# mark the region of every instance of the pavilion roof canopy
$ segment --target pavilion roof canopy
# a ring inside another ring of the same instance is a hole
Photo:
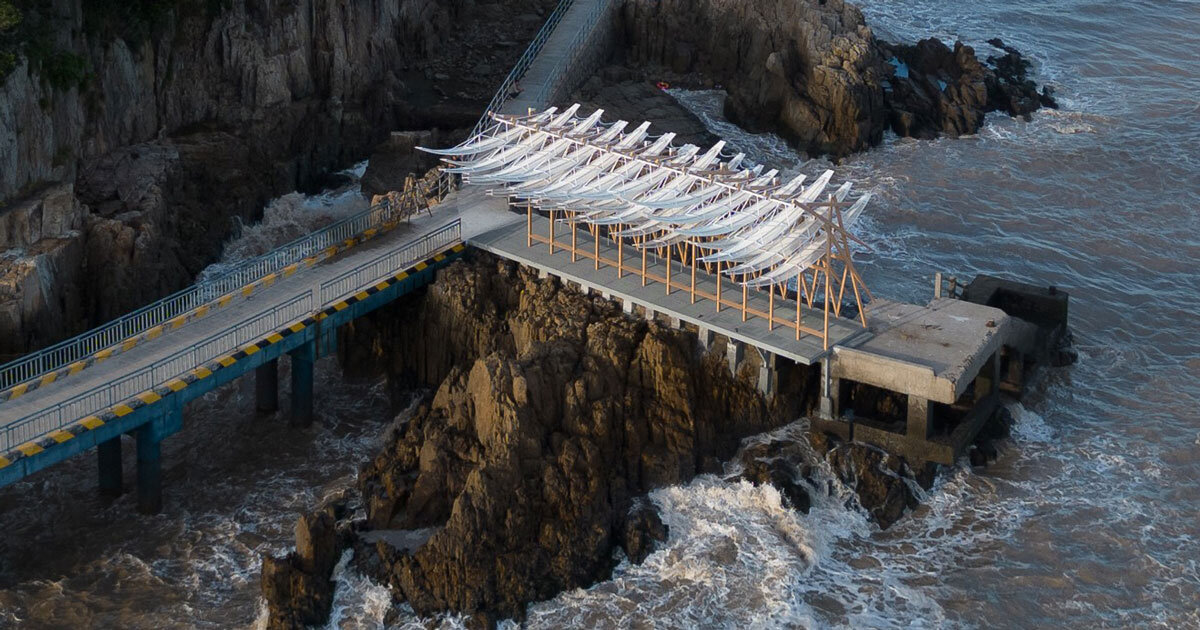
[[[492,185],[502,193],[551,211],[560,211],[568,220],[609,227],[613,236],[636,237],[637,246],[657,248],[685,244],[695,246],[700,262],[721,262],[722,272],[749,286],[771,286],[797,278],[827,254],[832,240],[857,240],[846,231],[854,225],[870,199],[869,192],[850,202],[851,184],[847,182],[830,190],[833,172],[828,170],[810,180],[803,174],[781,184],[774,169],[763,173],[762,166],[744,167],[745,155],[723,156],[724,140],[705,151],[693,145],[674,146],[672,132],[652,139],[645,122],[630,131],[627,120],[606,125],[601,122],[602,109],[581,118],[578,103],[560,112],[555,107],[524,117],[490,114],[495,124],[452,149],[421,149],[444,157],[449,172],[461,174],[466,183]]]

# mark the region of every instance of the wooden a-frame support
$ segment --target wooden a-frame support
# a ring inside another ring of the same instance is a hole
[[[841,211],[846,204],[836,202],[831,195],[826,203],[819,204],[829,210],[823,230],[824,254],[809,268],[811,279],[802,271],[795,278],[795,321],[776,316],[775,291],[786,301],[789,290],[786,282],[755,289],[767,291],[767,307],[765,311],[751,305],[749,287],[742,282],[741,302],[730,300],[723,295],[723,262],[705,263],[704,273],[715,276],[716,293],[712,294],[697,287],[699,250],[703,247],[691,242],[678,244],[674,255],[670,245],[654,249],[644,246],[652,239],[650,235],[619,237],[623,224],[608,226],[607,238],[615,243],[616,260],[605,258],[601,245],[603,226],[587,225],[593,241],[592,252],[580,247],[577,238],[578,223],[574,212],[562,211],[571,232],[570,246],[556,239],[554,226],[558,218],[556,211],[549,212],[551,220],[548,237],[533,233],[533,204],[526,201],[527,223],[527,244],[546,243],[552,251],[569,249],[572,263],[582,258],[591,259],[596,270],[606,265],[616,268],[619,280],[629,273],[640,276],[642,287],[652,281],[664,284],[667,296],[674,289],[686,291],[692,304],[699,299],[713,300],[719,313],[723,307],[739,308],[744,322],[753,317],[767,319],[768,331],[780,326],[793,328],[797,339],[808,333],[820,337],[824,348],[828,350],[830,316],[839,317],[849,283],[862,327],[868,327],[862,296],[871,299],[871,294],[854,265],[849,242],[853,237],[847,235]],[[803,308],[814,308],[818,287],[823,295],[821,329],[804,326]],[[627,267],[624,262],[624,246],[627,239],[641,251],[641,270]],[[686,285],[672,278],[673,262],[689,270],[690,277]],[[652,272],[649,265],[650,256],[665,267],[663,276]],[[840,274],[835,272],[834,262],[841,264]]]

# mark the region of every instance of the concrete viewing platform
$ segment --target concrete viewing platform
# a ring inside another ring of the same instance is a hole
[[[831,359],[829,393],[823,404],[823,419],[813,426],[904,455],[911,460],[950,464],[967,449],[999,404],[999,390],[1019,391],[1024,377],[1024,368],[1033,330],[1030,324],[997,308],[953,298],[935,298],[925,306],[876,299],[869,310],[870,335],[836,348]],[[894,417],[880,417],[879,399],[900,399]]]
[[[473,208],[489,208],[494,226],[466,238],[467,244],[620,303],[627,314],[653,319],[665,318],[672,326],[694,325],[707,348],[714,335],[726,336],[730,368],[735,371],[748,347],[759,352],[759,388],[772,396],[780,360],[806,366],[819,366],[822,373],[821,416],[813,426],[875,445],[913,460],[950,464],[968,448],[999,403],[999,389],[1020,390],[1026,356],[1032,349],[1037,327],[994,306],[951,298],[936,298],[924,306],[883,299],[872,300],[865,309],[867,328],[858,319],[830,316],[828,343],[811,329],[823,329],[825,313],[818,302],[813,308],[765,291],[748,290],[743,308],[741,284],[725,279],[722,294],[717,287],[717,276],[675,260],[669,264],[663,258],[626,244],[622,249],[613,241],[560,220],[555,222],[553,248],[550,241],[551,220],[543,215],[512,212],[503,197],[493,197],[476,188],[460,191],[450,203]]]
[[[1002,310],[956,299],[940,298],[922,306],[883,299],[873,301],[869,310],[871,336],[837,347],[833,364],[833,377],[848,379],[946,404],[952,404],[957,401],[989,358],[1003,345],[1014,322]]]

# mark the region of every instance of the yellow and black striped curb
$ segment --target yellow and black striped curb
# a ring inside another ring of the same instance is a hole
[[[23,444],[6,454],[0,456],[0,470],[25,457],[36,455],[57,444],[65,442],[84,432],[93,430],[132,413],[136,410],[154,403],[191,385],[235,364],[239,361],[306,329],[316,323],[406,279],[414,272],[420,272],[432,265],[444,261],[449,255],[461,253],[466,247],[460,243],[417,264],[353,295],[332,304],[304,318],[259,340],[245,345],[233,353],[214,360],[107,409],[85,418],[65,428],[53,431],[40,438]]]
[[[152,340],[189,322],[197,320],[228,305],[236,296],[248,297],[256,291],[272,286],[278,279],[291,276],[302,268],[310,268],[396,227],[401,221],[397,220],[385,223],[379,227],[366,230],[360,235],[347,239],[340,244],[332,245],[309,257],[285,267],[194,309],[170,319],[166,322],[97,352],[81,360],[0,392],[0,403],[17,398],[27,393],[49,385],[60,379],[125,352],[146,341]]]

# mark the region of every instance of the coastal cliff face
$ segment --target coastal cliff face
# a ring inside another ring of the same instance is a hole
[[[877,449],[818,434],[811,448],[789,438],[739,450],[743,439],[788,424],[815,407],[820,371],[799,366],[781,366],[778,393],[767,400],[756,389],[757,359],[749,350],[735,375],[730,373],[721,339],[705,350],[694,333],[623,314],[618,304],[536,276],[533,271],[478,251],[440,272],[438,280],[420,293],[354,322],[339,332],[339,359],[349,373],[389,373],[393,382],[431,386],[435,389],[411,415],[399,418],[379,453],[360,471],[355,495],[338,501],[361,508],[327,507],[300,519],[296,553],[264,560],[262,583],[272,629],[324,622],[329,610],[332,561],[314,562],[311,557],[337,557],[323,548],[354,549],[354,565],[361,573],[390,586],[393,595],[423,617],[447,610],[470,614],[484,626],[502,618],[522,619],[526,604],[609,578],[618,548],[633,562],[641,562],[669,533],[645,494],[656,487],[686,483],[701,472],[777,486],[791,509],[808,511],[811,493],[830,492],[826,479],[813,472],[821,458],[880,526],[887,527],[915,504],[908,464]],[[325,537],[312,540],[316,519]],[[322,514],[344,513],[335,524]]]
[[[512,263],[474,252],[472,260],[446,268],[423,295],[358,321],[339,340],[344,366],[384,367],[398,379],[434,384],[437,392],[388,438],[383,451],[361,471],[358,484],[366,518],[355,544],[355,563],[423,615],[448,610],[476,613],[487,619],[523,616],[525,604],[607,578],[613,567],[616,547],[638,562],[666,532],[653,511],[637,499],[653,487],[686,482],[700,472],[721,472],[720,461],[733,456],[742,438],[784,424],[815,401],[814,372],[798,368],[780,373],[781,394],[770,403],[756,390],[753,358],[744,362],[737,376],[728,370],[723,347],[705,351],[694,333],[626,316],[616,304],[543,279]],[[298,607],[275,589],[271,618],[285,619]]]
[[[181,0],[143,36],[135,38],[95,29],[97,5],[80,0],[55,0],[39,10],[56,48],[81,58],[86,72],[78,83],[54,86],[24,59],[0,86],[0,354],[22,352],[110,318],[184,286],[218,254],[239,221],[252,221],[268,199],[292,190],[319,187],[325,174],[362,159],[394,129],[468,128],[541,20],[548,2],[534,0],[482,3],[415,0],[333,3],[316,0],[248,0],[226,3]]]
[[[369,574],[389,583],[422,615],[449,609],[521,617],[526,603],[605,578],[613,566],[613,549],[620,545],[631,555],[645,555],[638,545],[647,517],[632,509],[635,498],[655,487],[684,482],[700,472],[720,470],[718,461],[733,455],[741,438],[783,423],[783,409],[771,409],[755,388],[751,369],[738,378],[730,374],[722,355],[704,351],[694,334],[623,316],[617,305],[538,278],[526,269],[481,255],[476,261],[447,269],[418,307],[394,319],[403,335],[395,356],[402,371],[427,380],[445,376],[431,401],[399,428],[391,445],[359,475],[370,528],[408,532],[419,541],[407,547],[389,542],[388,535],[359,543],[359,562]],[[799,370],[786,383],[791,399],[802,400],[809,382]]]
[[[627,0],[622,13],[629,61],[636,65],[655,64],[681,74],[697,71],[711,77],[727,90],[726,113],[731,121],[753,132],[778,131],[809,153],[842,155],[867,148],[879,141],[886,122],[882,85],[886,72],[859,8],[840,0],[702,0],[695,2],[676,0]]]
[[[982,62],[971,47],[958,43],[952,48],[933,38],[911,45],[877,41],[856,5],[839,0],[625,0],[622,12],[624,47],[617,56],[644,75],[665,78],[685,87],[721,87],[726,91],[725,116],[751,133],[774,131],[811,156],[828,155],[837,158],[877,145],[888,127],[900,135],[923,138],[978,132],[987,111],[1000,111],[1024,116],[1043,106],[1055,107],[1052,97],[1025,77],[1029,65],[1018,52],[996,39],[989,43],[1004,53]]]

